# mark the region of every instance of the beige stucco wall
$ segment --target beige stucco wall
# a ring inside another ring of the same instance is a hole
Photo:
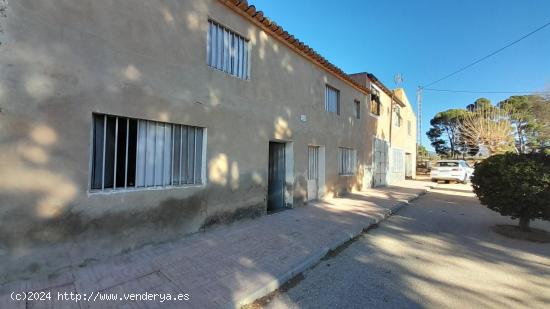
[[[391,147],[403,150],[407,154],[411,154],[407,159],[411,160],[412,170],[412,177],[415,178],[416,176],[415,168],[416,164],[416,116],[405,92],[402,88],[394,89],[395,96],[406,105],[400,108],[400,112],[402,117],[401,126],[399,127],[392,125],[392,130]],[[410,132],[408,126],[410,121]]]
[[[157,1],[136,0],[98,1],[91,0],[71,1],[56,0],[42,1],[10,1],[0,38],[0,241],[2,259],[1,274],[56,268],[67,253],[74,262],[83,257],[116,253],[127,248],[199,231],[209,225],[264,214],[266,210],[268,146],[270,140],[293,141],[294,164],[291,188],[295,208],[305,201],[308,144],[325,145],[326,196],[361,187],[362,171],[370,138],[364,136],[371,117],[354,118],[354,100],[359,100],[365,107],[366,96],[333,75],[318,67],[215,0]],[[132,192],[89,193],[92,114],[94,112],[207,127],[206,185],[192,187],[140,190]],[[206,37],[209,16],[251,40],[250,80],[245,81],[208,67],[206,63]],[[357,149],[358,171],[356,177],[339,177],[337,167],[337,149],[340,145]],[[324,112],[325,83],[340,89],[341,115]],[[68,251],[61,252],[56,246],[66,246]],[[300,115],[306,115],[307,122],[300,121]]]
[[[391,107],[392,95],[383,91],[383,89],[370,80],[366,73],[356,73],[349,76],[358,82],[369,88],[377,89],[380,95],[381,107],[380,115],[374,115],[370,113],[370,97],[367,104],[368,116],[365,144],[366,148],[365,157],[366,166],[372,171],[373,155],[373,139],[376,138],[386,141],[389,147],[389,164],[387,172],[390,183],[404,178],[405,174],[392,175],[393,166],[392,153],[392,149],[398,149],[403,151],[404,160],[409,160],[411,167],[411,174],[412,178],[416,178],[416,116],[409,101],[404,89],[400,88],[393,90],[393,96],[401,101],[405,106],[401,107],[402,122],[400,127],[393,125],[393,119]],[[408,122],[410,122],[411,128],[410,133],[408,129]],[[364,179],[364,183],[368,182]]]

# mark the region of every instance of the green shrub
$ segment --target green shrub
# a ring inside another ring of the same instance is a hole
[[[472,182],[474,191],[482,204],[504,216],[508,216],[513,219],[520,218],[519,226],[523,230],[529,230],[529,221],[535,219],[541,219],[550,220],[550,155],[542,153],[520,154],[507,153],[490,157],[476,165]]]

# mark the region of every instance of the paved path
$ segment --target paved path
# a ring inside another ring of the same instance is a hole
[[[324,261],[305,274],[305,279],[296,286],[271,301],[268,308],[502,308],[550,308],[550,244],[538,244],[508,239],[492,232],[489,227],[498,223],[511,223],[511,221],[479,205],[468,186],[440,184],[438,187],[364,235],[337,256]],[[536,222],[537,226],[550,231],[549,222]]]
[[[10,284],[0,287],[0,308],[101,308],[108,307],[141,308],[145,307],[204,308],[232,307],[252,301],[277,288],[280,281],[285,281],[315,263],[331,249],[359,234],[365,228],[384,217],[398,204],[415,197],[426,189],[431,183],[416,181],[405,181],[397,186],[360,193],[255,219],[197,234],[177,242],[153,247],[148,247],[85,267],[66,271],[55,277]],[[120,297],[125,293],[188,293],[191,300],[160,303],[156,301],[139,302],[125,301],[58,301],[12,302],[9,294],[13,291],[36,291],[51,292],[52,299],[57,299],[58,292],[86,293],[86,297],[115,293]]]

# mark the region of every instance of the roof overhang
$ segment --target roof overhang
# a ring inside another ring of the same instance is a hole
[[[335,76],[358,91],[364,94],[370,94],[370,89],[363,86],[352,79],[339,68],[323,57],[310,47],[299,40],[265,16],[262,11],[257,11],[254,5],[249,5],[246,0],[218,0],[234,11],[257,26],[276,39],[283,43],[292,50],[318,66],[327,72]]]
[[[372,83],[373,83],[381,89],[396,102],[399,106],[404,107],[406,107],[406,104],[399,99],[395,94],[394,91],[388,88],[380,81],[378,79],[375,75],[371,73],[367,73],[367,76]]]

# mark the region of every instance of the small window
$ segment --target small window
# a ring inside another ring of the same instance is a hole
[[[250,52],[249,41],[243,37],[213,21],[209,19],[209,28],[207,36],[207,64],[211,67],[225,72],[231,75],[245,80],[249,79],[249,56]]]
[[[355,175],[356,165],[356,149],[340,147],[338,149],[339,175],[346,176]]]
[[[408,120],[407,123],[407,131],[409,136],[413,135],[412,134],[412,124],[410,120]]]
[[[356,119],[360,119],[361,117],[361,105],[360,101],[356,100],[354,101],[355,107],[355,115]]]
[[[325,98],[325,110],[328,112],[335,113],[339,115],[340,113],[340,94],[339,90],[328,85],[326,85]]]
[[[394,106],[393,111],[393,123],[395,127],[400,127],[401,125],[402,119],[401,114],[401,110],[399,106]]]
[[[373,87],[371,87],[370,102],[371,100],[371,113],[374,115],[379,116],[381,113],[381,103],[379,91]]]
[[[154,187],[179,186],[197,184],[202,184],[204,129],[199,127],[114,116],[99,114],[93,114],[93,132],[91,184],[91,190],[117,190]]]
[[[392,160],[391,169],[393,173],[402,173],[404,170],[404,153],[402,150],[398,149],[392,149]]]

